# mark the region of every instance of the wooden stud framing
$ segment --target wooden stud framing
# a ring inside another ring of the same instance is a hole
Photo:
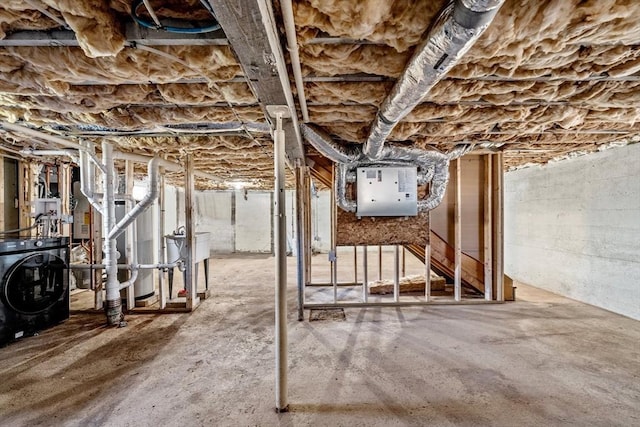
[[[454,298],[456,301],[460,301],[462,296],[462,285],[461,281],[462,267],[462,235],[461,212],[462,205],[461,188],[461,162],[459,158],[454,161],[455,175],[455,181],[454,192],[455,196],[454,211],[454,254],[455,265],[454,278]]]

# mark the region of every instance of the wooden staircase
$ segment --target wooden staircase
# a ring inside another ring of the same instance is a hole
[[[430,231],[431,254],[431,268],[440,275],[445,277],[452,281],[455,274],[455,257],[454,248],[449,245],[445,240],[432,230]],[[484,294],[484,265],[479,261],[463,252],[462,257],[462,274],[461,281],[463,286],[479,294]],[[406,249],[424,263],[425,259],[425,248],[414,244],[404,245]]]

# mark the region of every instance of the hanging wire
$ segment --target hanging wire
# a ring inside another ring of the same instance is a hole
[[[213,11],[210,7],[206,7],[213,17],[214,23],[208,26],[196,27],[179,27],[162,24],[156,15],[148,0],[136,0],[132,2],[131,11],[131,15],[136,23],[143,27],[152,29],[175,33],[188,34],[198,34],[212,32],[220,29],[221,27],[214,15]],[[148,20],[142,17],[137,13],[139,9],[143,4],[151,18],[151,21]],[[205,2],[200,1],[204,5]]]

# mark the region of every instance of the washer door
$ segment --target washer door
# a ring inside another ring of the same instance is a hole
[[[29,255],[17,262],[8,270],[2,285],[1,297],[5,305],[15,311],[24,314],[36,314],[46,310],[56,303],[64,295],[66,286],[65,275],[67,266],[61,258],[53,254],[45,252],[37,252]]]

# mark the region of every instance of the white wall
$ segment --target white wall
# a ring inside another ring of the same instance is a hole
[[[640,143],[588,155],[537,168],[529,168],[507,173],[505,177],[505,273],[516,280],[640,320]]]
[[[322,191],[318,191],[315,196],[313,194],[311,199],[312,219],[312,249],[317,252],[328,253],[331,248],[331,193],[328,189]]]
[[[230,191],[206,191],[195,193],[195,200],[196,232],[211,232],[210,247],[212,252],[225,253],[229,253],[235,251],[235,226],[232,220],[232,197],[233,193]]]
[[[245,194],[239,191],[236,195],[236,225],[235,229],[236,235],[236,251],[243,252],[271,252],[271,193],[265,192],[255,192],[249,191]]]

